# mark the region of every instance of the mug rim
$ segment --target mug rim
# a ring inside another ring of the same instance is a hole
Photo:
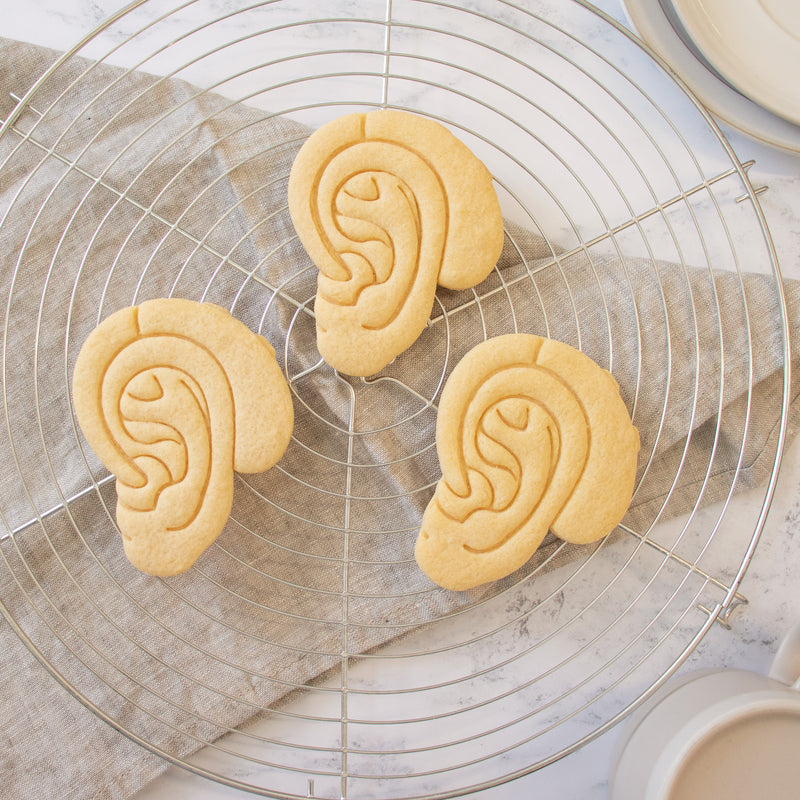
[[[727,697],[709,706],[687,720],[671,737],[653,765],[647,784],[644,800],[680,800],[670,797],[682,772],[691,758],[715,735],[737,723],[778,712],[787,714],[800,720],[800,694],[787,687],[783,689],[770,688]]]

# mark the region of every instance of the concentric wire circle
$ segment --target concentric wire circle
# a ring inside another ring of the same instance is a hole
[[[765,520],[784,438],[788,376],[786,317],[778,265],[756,195],[743,167],[709,116],[644,47],[617,24],[585,3],[401,0],[362,5],[279,1],[232,4],[139,0],[116,15],[47,70],[0,128],[4,207],[0,228],[11,268],[3,276],[3,448],[8,489],[2,507],[3,612],[32,651],[75,696],[118,729],[168,760],[230,785],[280,797],[444,797],[492,786],[549,764],[615,724],[674,672],[712,623],[743,599],[737,591]],[[159,580],[136,573],[122,557],[114,522],[114,486],[78,432],[68,390],[77,352],[89,331],[115,309],[163,295],[217,302],[271,341],[292,392],[297,418],[286,456],[268,473],[238,476],[231,520],[213,547],[185,575]],[[434,440],[437,405],[445,378],[468,348],[489,337],[516,331],[551,336],[581,348],[616,376],[642,438],[637,489],[624,525],[596,546],[577,547],[549,538],[526,567],[498,584],[459,594],[430,585],[413,562],[413,542],[439,472]],[[337,374],[318,357],[314,332],[315,269],[297,240],[285,204],[291,160],[312,128],[349,110],[398,107],[439,120],[470,146],[492,171],[506,220],[506,245],[495,273],[473,291],[439,291],[428,326],[416,344],[376,376],[359,380]]]

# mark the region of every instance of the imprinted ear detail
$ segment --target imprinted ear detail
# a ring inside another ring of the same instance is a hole
[[[635,480],[639,439],[613,377],[583,354],[563,343],[523,334],[511,334],[486,341],[469,352],[450,375],[440,401],[436,437],[442,477],[424,515],[414,554],[422,570],[439,585],[453,589],[466,589],[507,576],[529,560],[549,530],[567,541],[587,543],[607,535],[620,521],[629,505]]]
[[[293,423],[291,395],[269,344],[219,306],[176,299],[158,299],[116,312],[95,328],[81,348],[73,375],[73,397],[76,417],[91,447],[106,467],[116,476],[117,499],[116,518],[128,559],[140,570],[155,575],[172,575],[188,569],[222,531],[232,506],[234,469],[251,473],[269,468],[281,457],[290,440]]]
[[[318,351],[330,365],[348,375],[370,375],[380,370],[417,340],[429,319],[437,284],[454,289],[470,288],[485,279],[496,263],[503,245],[503,221],[490,173],[474,154],[442,125],[426,118],[391,109],[339,117],[316,131],[302,147],[293,164],[288,189],[289,207],[298,236],[319,270],[315,306]]]

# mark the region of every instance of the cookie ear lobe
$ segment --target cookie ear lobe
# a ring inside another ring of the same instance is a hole
[[[118,312],[99,325],[86,340],[77,360],[73,377],[73,401],[79,425],[101,461],[117,478],[117,520],[127,557],[139,570],[156,575],[171,575],[187,570],[222,531],[232,506],[234,468],[257,471],[269,468],[280,458],[290,439],[294,420],[290,393],[269,344],[217,306],[163,298]]]

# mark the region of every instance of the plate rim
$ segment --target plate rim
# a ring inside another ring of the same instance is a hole
[[[725,13],[726,5],[715,0],[669,0],[687,34],[712,66],[733,86],[750,99],[775,114],[795,124],[800,124],[800,89],[787,70],[765,69],[767,60],[773,65],[800,63],[800,43],[784,31],[757,0],[740,0],[734,13]]]
[[[622,7],[629,26],[642,40],[657,53],[715,117],[751,139],[789,153],[800,154],[800,127],[768,111],[723,82],[691,52],[674,28],[662,5],[671,0],[622,0]]]

